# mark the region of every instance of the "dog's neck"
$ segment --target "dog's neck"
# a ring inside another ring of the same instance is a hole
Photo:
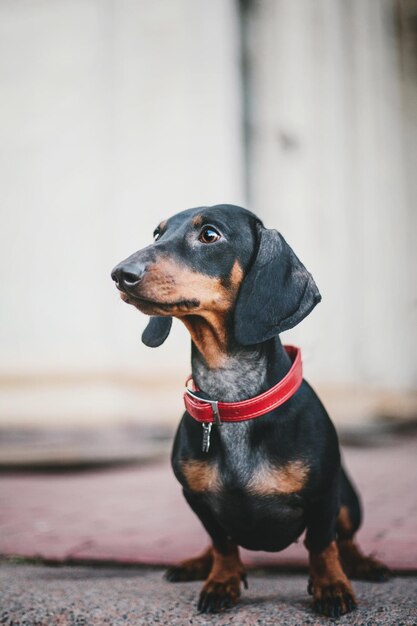
[[[291,366],[291,362],[280,341],[278,336],[266,342],[252,346],[244,347],[233,344],[229,346],[222,356],[222,365],[218,367],[210,367],[201,351],[193,341],[192,346],[192,376],[199,389],[209,398],[227,402],[238,402],[256,396],[270,388],[285,376]]]

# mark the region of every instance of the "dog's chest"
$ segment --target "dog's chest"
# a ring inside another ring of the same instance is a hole
[[[209,497],[212,502],[223,500],[232,494],[239,494],[243,497],[263,497],[295,494],[300,492],[306,484],[309,474],[309,465],[301,459],[280,462],[268,458],[265,447],[261,446],[254,448],[250,435],[250,425],[247,421],[237,424],[224,424],[219,427],[219,438],[213,441],[212,446],[221,446],[221,454],[215,454],[204,460],[194,460],[183,463],[183,470],[187,486],[193,491]]]
[[[186,484],[192,491],[208,496],[211,502],[219,502],[233,494],[246,498],[257,496],[286,495],[299,492],[305,484],[309,468],[300,460],[278,462],[269,458],[266,445],[262,444],[258,433],[255,444],[253,433],[253,425],[250,420],[236,423],[224,422],[221,426],[213,425],[209,442],[210,452],[206,459],[193,460],[183,461],[183,473]],[[261,394],[268,386],[266,380],[266,354],[262,350],[252,351],[242,349],[229,358],[222,367],[216,370],[208,369],[198,353],[193,353],[193,376],[198,385],[210,399],[228,402],[236,402]],[[204,431],[202,427],[200,445],[204,444]]]
[[[225,423],[218,427],[220,444],[222,448],[222,462],[218,464],[220,480],[223,488],[226,488],[231,485],[237,485],[244,487],[250,479],[250,476],[259,464],[259,455],[253,448],[250,441],[250,426],[249,422],[243,422],[239,423]]]

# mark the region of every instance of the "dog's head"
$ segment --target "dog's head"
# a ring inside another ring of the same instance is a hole
[[[160,224],[155,230],[153,244],[133,254],[113,268],[112,277],[121,293],[122,299],[152,317],[141,338],[145,344],[154,347],[162,344],[168,335],[173,317],[182,318],[185,323],[195,319],[203,319],[212,324],[227,326],[237,342],[243,346],[261,343],[299,323],[322,299],[312,277],[280,234],[274,230],[267,229],[253,213],[234,205],[217,205],[212,207],[199,207],[181,212]]]

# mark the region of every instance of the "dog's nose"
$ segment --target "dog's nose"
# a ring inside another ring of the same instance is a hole
[[[135,288],[139,283],[144,275],[145,269],[143,266],[136,264],[125,264],[127,265],[116,266],[111,273],[111,277],[115,282],[118,287],[130,289]]]

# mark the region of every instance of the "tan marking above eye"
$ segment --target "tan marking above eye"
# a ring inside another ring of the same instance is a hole
[[[203,216],[200,214],[195,216],[192,219],[192,224],[197,227],[202,225],[203,221]]]
[[[220,489],[220,479],[218,467],[215,465],[204,461],[190,460],[181,462],[182,468],[187,484],[192,491],[197,492],[206,492],[210,491],[215,492]]]
[[[256,474],[252,477],[247,485],[247,489],[251,494],[264,496],[273,495],[298,493],[304,487],[309,473],[309,467],[302,461],[292,461],[281,467],[275,467],[265,464],[256,470]]]

